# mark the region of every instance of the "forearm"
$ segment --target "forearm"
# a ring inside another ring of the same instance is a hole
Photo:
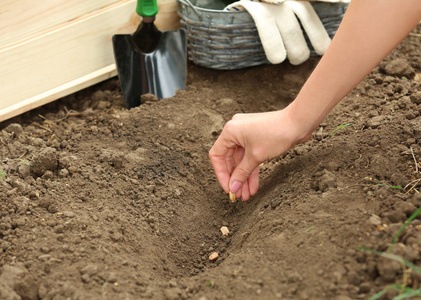
[[[304,139],[310,135],[336,104],[367,76],[376,65],[401,42],[421,19],[421,0],[352,0],[345,15],[341,25],[330,46],[294,101],[287,108],[294,119],[303,126]]]

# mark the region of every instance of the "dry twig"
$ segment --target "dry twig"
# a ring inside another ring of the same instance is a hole
[[[4,139],[0,139],[0,141],[7,149],[9,153],[12,153],[9,147],[3,140]]]
[[[22,157],[23,157],[30,151],[27,149],[25,149],[24,153],[18,157],[18,160],[22,159]]]
[[[407,194],[414,189],[415,189],[416,186],[421,182],[421,178],[420,178],[416,180],[415,181],[414,185],[404,194]],[[416,189],[415,191],[417,191]]]
[[[410,147],[411,153],[415,163],[415,169],[417,174],[419,173],[418,164],[418,163],[415,157],[412,147]]]
[[[64,108],[66,112],[65,116],[61,118],[54,120],[50,120],[41,115],[38,115],[38,116],[47,121],[51,121],[57,123],[62,121],[69,117],[74,116],[79,116],[83,115],[82,113],[72,110],[68,110],[67,107],[64,107]]]
[[[54,132],[51,130],[51,129],[41,125],[35,122],[33,122],[33,125],[40,128],[48,131],[52,133]]]

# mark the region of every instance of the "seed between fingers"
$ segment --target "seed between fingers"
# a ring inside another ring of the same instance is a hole
[[[229,197],[231,202],[235,202],[236,200],[236,195],[230,191],[229,192]]]

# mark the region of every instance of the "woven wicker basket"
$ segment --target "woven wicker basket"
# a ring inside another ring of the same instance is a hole
[[[247,11],[237,11],[233,12],[223,11],[224,5],[222,1],[218,0],[177,0],[181,7],[179,12],[181,19],[181,23],[186,30],[188,53],[189,59],[198,65],[214,69],[227,70],[237,69],[264,64],[269,64],[263,48],[253,19]],[[339,3],[313,2],[311,3],[326,29],[330,37],[333,37],[337,30],[348,5],[347,3]],[[311,55],[316,56],[306,35],[304,34],[311,52]]]

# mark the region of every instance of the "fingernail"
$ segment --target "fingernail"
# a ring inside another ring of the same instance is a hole
[[[230,189],[232,193],[236,194],[239,190],[241,188],[242,184],[241,182],[236,181],[234,182],[233,182]]]

